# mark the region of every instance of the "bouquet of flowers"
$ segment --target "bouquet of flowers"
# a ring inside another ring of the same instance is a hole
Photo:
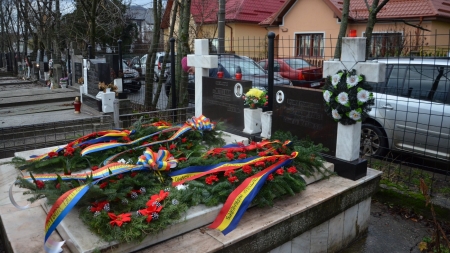
[[[259,107],[262,107],[267,105],[267,98],[266,91],[261,90],[256,88],[252,88],[243,96],[244,102],[244,104],[249,106],[250,108],[255,109]]]
[[[372,92],[370,92],[372,89],[371,85],[367,83],[362,75],[356,75],[356,71],[354,70],[347,71],[343,70],[332,76],[327,77],[325,87],[324,85],[323,97],[325,101],[325,111],[337,122],[339,122],[344,125],[351,125],[364,120],[368,116],[367,113],[371,110],[371,106],[374,104],[374,100]]]
[[[110,89],[111,92],[116,92],[118,88],[118,87],[112,83],[108,84],[106,84],[103,82],[99,82],[98,86],[99,90],[103,90],[101,91],[106,92],[107,89]]]

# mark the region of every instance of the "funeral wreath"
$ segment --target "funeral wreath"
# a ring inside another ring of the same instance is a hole
[[[372,105],[374,104],[374,100],[371,85],[366,82],[363,75],[357,75],[355,70],[340,70],[335,75],[327,77],[323,92],[323,96],[325,103],[325,110],[335,121],[345,125],[351,125],[365,120],[367,117]]]

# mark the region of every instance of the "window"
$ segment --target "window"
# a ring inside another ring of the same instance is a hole
[[[296,34],[296,56],[300,56],[307,57],[311,56],[318,57],[323,57],[324,53],[324,38],[323,40],[324,35],[322,33],[318,33],[316,34]]]
[[[403,48],[403,42],[401,33],[373,33],[371,41],[371,50],[370,57],[378,57],[399,56]]]

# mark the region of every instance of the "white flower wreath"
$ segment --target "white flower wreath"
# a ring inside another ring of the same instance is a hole
[[[374,100],[372,92],[370,92],[372,89],[371,85],[367,83],[362,75],[357,75],[355,70],[346,71],[345,69],[332,76],[328,76],[326,80],[326,84],[324,87],[323,96],[325,103],[325,110],[334,120],[345,125],[350,125],[364,120],[368,116],[367,113],[371,110],[371,106],[374,104]]]

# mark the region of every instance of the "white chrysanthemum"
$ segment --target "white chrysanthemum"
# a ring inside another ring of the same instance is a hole
[[[258,99],[254,98],[256,99],[253,99],[253,101],[255,104],[258,103]]]
[[[358,111],[354,110],[351,110],[349,113],[349,117],[354,120],[357,121],[361,119],[361,115]]]
[[[351,86],[352,87],[356,86],[358,84],[359,78],[357,75],[353,75],[351,76],[347,76],[347,81],[346,79],[347,84]]]
[[[358,101],[363,103],[368,101],[368,100],[370,96],[370,92],[366,90],[361,90],[357,93],[357,97]]]
[[[186,185],[180,184],[181,185],[177,185],[176,188],[179,190],[186,190],[187,188],[187,186]]]
[[[339,83],[341,76],[339,74],[335,74],[334,76],[333,74],[331,81],[333,86],[335,86]]]
[[[349,101],[348,96],[349,95],[345,92],[341,92],[337,97],[338,98],[338,102],[343,105],[347,105],[348,101]]]
[[[117,161],[119,163],[126,164],[126,162],[123,158]]]
[[[330,91],[327,90],[323,92],[323,96],[324,100],[328,103],[330,102],[330,98],[332,94]]]
[[[332,117],[337,120],[341,119],[341,115],[339,113],[336,109],[333,109],[332,112]]]

